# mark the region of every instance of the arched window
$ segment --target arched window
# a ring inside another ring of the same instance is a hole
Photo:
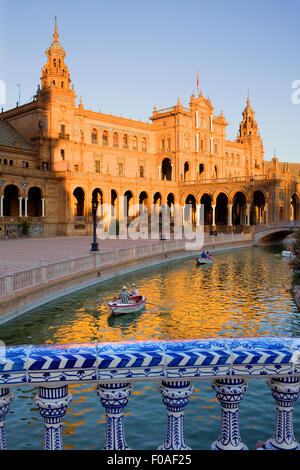
[[[93,144],[97,144],[98,142],[98,133],[96,129],[93,129],[91,133],[91,143]]]
[[[57,63],[55,57],[53,60],[53,65],[55,69],[57,67]]]
[[[9,163],[10,166],[13,166],[14,164],[13,160],[10,160]]]
[[[184,180],[188,179],[190,172],[190,166],[188,162],[185,162],[184,167]]]
[[[200,147],[201,153],[204,153],[204,142],[202,138],[200,142]]]
[[[147,151],[147,142],[146,138],[143,138],[142,141],[142,151]]]
[[[28,216],[31,217],[41,217],[42,215],[42,196],[41,191],[38,187],[34,187],[29,189],[28,194]]]
[[[4,165],[7,165],[8,163],[7,159],[4,159],[3,162]]]
[[[76,217],[80,217],[84,216],[84,208],[85,198],[85,194],[82,188],[79,187],[75,189],[73,193],[74,199],[74,216]]]
[[[162,175],[162,180],[172,181],[172,164],[170,159],[167,158],[163,160],[162,165],[161,171]]]
[[[116,131],[113,135],[113,146],[117,148],[119,144],[118,132],[117,134]]]
[[[103,131],[102,138],[102,145],[107,146],[108,144],[108,133],[107,131]]]
[[[135,149],[135,151],[138,147],[138,141],[136,136],[134,136],[133,139],[133,149]]]
[[[123,137],[123,148],[128,148],[128,136],[126,133]]]
[[[204,164],[201,163],[199,166],[199,176],[203,176],[204,172]]]

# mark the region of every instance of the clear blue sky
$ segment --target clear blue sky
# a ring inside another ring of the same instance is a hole
[[[234,140],[238,131],[242,111],[245,106],[248,88],[264,143],[266,160],[271,159],[275,149],[281,161],[300,162],[300,106],[292,103],[292,82],[300,79],[300,0],[254,0],[247,2],[232,0],[197,1],[189,0],[143,0],[85,1],[70,0],[43,2],[32,0],[0,1],[0,44],[0,79],[5,81],[7,88],[6,109],[14,107],[18,98],[17,83],[21,84],[21,103],[27,102],[35,94],[43,65],[46,61],[45,51],[52,41],[55,14],[58,18],[60,41],[67,53],[66,60],[77,95],[82,95],[85,108],[147,121],[155,104],[158,109],[175,105],[179,96],[183,105],[188,105],[191,93],[196,89],[196,74],[199,69],[200,85],[205,97],[209,96],[217,115],[222,109],[228,122],[227,137]]]

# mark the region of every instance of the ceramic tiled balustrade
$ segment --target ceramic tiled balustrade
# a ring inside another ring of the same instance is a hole
[[[215,339],[176,341],[161,341],[110,343],[96,343],[44,346],[21,346],[0,349],[0,447],[6,450],[5,419],[13,400],[13,388],[17,386],[35,385],[37,389],[36,401],[45,424],[45,449],[53,450],[62,449],[62,420],[72,398],[68,391],[68,384],[88,382],[97,384],[96,391],[106,412],[107,429],[105,449],[110,450],[127,450],[123,419],[123,411],[129,401],[134,382],[156,381],[167,411],[167,423],[165,439],[160,448],[166,450],[180,450],[189,449],[184,437],[184,410],[193,391],[193,382],[202,379],[210,379],[221,406],[221,429],[219,438],[212,444],[212,449],[231,450],[246,449],[239,432],[238,408],[247,390],[248,379],[265,377],[276,403],[276,423],[274,435],[265,443],[265,449],[298,449],[293,428],[293,407],[300,391],[300,338],[268,338]]]

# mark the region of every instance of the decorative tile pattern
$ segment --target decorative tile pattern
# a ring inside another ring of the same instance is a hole
[[[154,342],[135,343],[128,342],[124,343],[104,343],[98,345],[98,381],[109,380],[131,380],[144,378],[151,379],[164,377],[164,350],[162,344]]]
[[[185,341],[159,341],[108,343],[95,343],[60,345],[7,347],[0,360],[0,385],[12,385],[30,383],[64,382],[68,383],[91,381],[104,383],[121,381],[132,382],[136,380],[171,379],[194,379],[206,377],[211,378],[234,376],[248,377],[294,375],[300,372],[300,339],[294,338],[217,338],[212,339]]]

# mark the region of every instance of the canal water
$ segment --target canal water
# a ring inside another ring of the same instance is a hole
[[[218,337],[275,336],[300,337],[300,315],[291,293],[292,274],[287,260],[280,258],[281,246],[258,247],[244,248],[216,253],[214,266],[198,267],[194,258],[176,261],[137,271],[74,294],[39,308],[1,327],[1,339],[6,345],[27,344],[49,344],[98,341],[188,339]],[[133,449],[156,449],[163,441],[166,422],[166,410],[154,383],[134,384],[134,392],[125,411],[125,427],[128,445]],[[64,441],[66,449],[102,449],[105,441],[105,414],[92,385],[76,385],[69,388],[74,398],[64,419]],[[195,390],[185,414],[185,433],[187,443],[194,449],[209,449],[211,444],[219,436],[220,422],[220,407],[209,381],[194,382]],[[249,380],[248,390],[240,407],[240,428],[243,441],[252,450],[258,440],[266,440],[273,434],[275,422],[275,404],[265,379]],[[7,419],[7,440],[10,449],[41,449],[43,441],[43,422],[33,400],[37,389],[22,387],[16,390],[16,396]],[[150,301],[143,312],[116,318],[112,317],[106,305],[108,301],[115,297],[126,283],[128,287],[135,281],[140,291]],[[300,402],[295,405],[295,428],[296,438],[300,439]]]

